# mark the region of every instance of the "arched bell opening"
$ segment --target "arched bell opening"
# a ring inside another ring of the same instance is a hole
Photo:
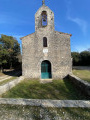
[[[47,26],[47,12],[46,11],[42,11],[42,15],[41,13],[42,17],[42,25],[43,27]]]

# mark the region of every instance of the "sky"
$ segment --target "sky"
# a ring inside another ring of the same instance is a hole
[[[80,52],[85,50],[89,50],[87,49],[90,48],[90,0],[45,0],[45,4],[54,12],[55,18],[55,30],[58,31],[72,34],[71,41],[71,51]],[[32,33],[35,32],[35,18],[34,16],[37,11],[42,5],[42,0],[0,0],[0,34],[3,34],[11,36],[16,37],[16,38],[20,44],[21,47],[21,42],[20,37],[22,37]]]

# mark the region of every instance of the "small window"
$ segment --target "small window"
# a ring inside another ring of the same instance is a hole
[[[47,26],[47,15],[46,11],[43,11],[42,14],[42,26],[45,26],[43,27]]]
[[[47,47],[47,38],[45,36],[43,39],[43,47]]]

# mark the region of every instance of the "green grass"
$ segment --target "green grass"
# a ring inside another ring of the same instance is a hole
[[[75,75],[83,80],[84,80],[90,83],[90,70],[73,70],[73,74]]]
[[[31,99],[29,98],[34,99],[59,99],[63,100],[64,99],[78,100],[82,99],[80,100],[90,99],[86,96],[85,96],[76,89],[70,81],[66,80],[53,80],[53,82],[51,83],[42,84],[37,80],[26,80],[26,79],[20,83],[15,87],[13,88],[9,91],[2,95],[2,97],[7,98],[24,98]]]
[[[5,81],[0,82],[0,85],[3,85],[15,79],[17,77],[12,77],[12,78],[4,80]]]
[[[48,108],[28,106],[10,105],[0,105],[0,120],[3,120],[7,118],[8,119],[14,118],[19,120],[20,119],[26,120],[30,120],[31,117],[31,120],[49,120],[47,119],[52,120],[89,120],[90,118],[90,108]]]

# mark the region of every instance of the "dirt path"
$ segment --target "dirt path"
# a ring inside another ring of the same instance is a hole
[[[1,82],[8,79],[13,78],[11,77],[15,76],[19,77],[17,76],[21,74],[21,71],[16,71],[14,74],[12,71],[12,75],[10,72],[10,75],[5,75],[5,74],[1,76],[0,77],[0,82]]]
[[[2,78],[0,78],[0,82],[4,81],[8,79],[12,78],[12,76],[5,76]]]

